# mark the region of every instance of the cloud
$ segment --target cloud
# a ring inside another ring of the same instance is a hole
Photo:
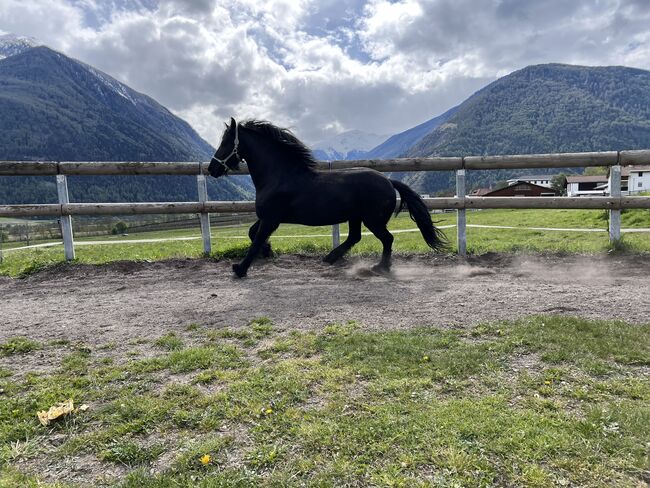
[[[65,51],[69,48],[75,39],[82,39],[87,35],[91,35],[92,31],[84,26],[84,14],[80,8],[62,0],[32,0],[28,2],[20,0],[1,0],[0,5],[0,30],[20,35],[31,36],[39,39],[51,47]]]
[[[172,8],[176,13],[193,15],[197,14],[202,15],[209,14],[215,6],[213,0],[164,0],[162,5]]]
[[[210,142],[217,143],[222,121],[233,115],[239,118],[263,118],[294,129],[298,136],[312,142],[338,131],[356,129],[388,134],[409,128],[450,108],[490,81],[529,64],[556,62],[599,65],[622,64],[650,69],[650,11],[645,0],[389,0],[111,0],[1,0],[0,5],[0,30],[35,36],[47,44],[103,70],[140,91],[149,94],[187,120]]]
[[[474,74],[488,76],[536,63],[561,62],[592,64],[605,64],[625,62],[638,57],[647,39],[650,10],[644,1],[588,0],[567,2],[563,0],[406,0],[395,2],[377,0],[367,4],[365,17],[360,24],[360,36],[373,59],[383,60],[403,55],[423,66],[434,68],[437,64],[442,70],[447,62],[454,61],[469,69],[474,65]],[[629,39],[640,39],[641,46],[630,46]],[[642,67],[650,66],[650,58],[644,58]]]

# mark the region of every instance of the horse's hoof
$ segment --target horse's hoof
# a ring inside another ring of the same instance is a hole
[[[242,265],[236,263],[232,265],[232,269],[235,274],[237,277],[242,278],[246,276],[247,271],[246,267],[245,269]]]
[[[378,264],[374,266],[371,269],[372,272],[378,274],[385,275],[390,273],[390,266],[382,265],[383,264]]]
[[[263,246],[260,252],[262,258],[268,258],[272,256],[272,250],[271,246],[267,244],[268,245]]]
[[[333,264],[335,263],[337,259],[336,258],[329,255],[328,255],[323,258],[323,262],[327,263],[328,264]]]

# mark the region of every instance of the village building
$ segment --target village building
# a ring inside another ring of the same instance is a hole
[[[579,176],[567,176],[567,196],[571,197],[578,196],[604,196],[609,194],[608,185],[609,184],[607,175],[599,175],[587,176],[581,175]]]
[[[557,196],[557,192],[551,188],[548,187],[530,183],[525,181],[516,181],[516,182],[507,186],[506,187],[490,191],[482,196],[491,197],[534,197]]]
[[[552,179],[558,175],[527,175],[525,176],[520,176],[507,180],[508,185],[512,185],[518,182],[524,182],[541,186],[552,188]]]
[[[633,195],[638,193],[650,191],[650,165],[638,165],[636,166],[632,165],[630,166],[625,166],[621,168],[621,190],[624,195]]]

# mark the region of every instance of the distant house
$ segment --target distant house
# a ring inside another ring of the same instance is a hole
[[[521,197],[534,197],[557,196],[557,192],[551,188],[535,184],[530,183],[526,181],[516,181],[516,182],[506,187],[491,191],[483,195],[486,197],[504,197],[508,196]]]
[[[552,188],[552,180],[556,175],[532,175],[530,176],[521,176],[511,179],[507,180],[508,185],[512,185],[518,182],[524,182],[541,186],[549,188]]]
[[[484,196],[492,191],[490,188],[479,188],[474,190],[468,195],[471,196]]]
[[[567,196],[604,196],[608,194],[608,177],[605,175],[595,175],[593,176],[567,176]]]
[[[636,193],[650,191],[650,165],[639,165],[635,166],[624,166],[621,170],[621,189],[624,194],[634,194]]]

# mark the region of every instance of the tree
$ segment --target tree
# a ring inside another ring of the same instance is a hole
[[[112,230],[112,234],[115,235],[120,234],[124,234],[126,231],[128,227],[126,223],[122,221],[118,221],[115,225]]]
[[[560,174],[553,176],[551,180],[551,187],[560,195],[566,195],[566,176],[564,173],[560,173]]]
[[[596,166],[592,167],[589,167],[585,168],[583,174],[586,176],[594,176],[607,175],[608,173],[608,168],[603,166]]]

